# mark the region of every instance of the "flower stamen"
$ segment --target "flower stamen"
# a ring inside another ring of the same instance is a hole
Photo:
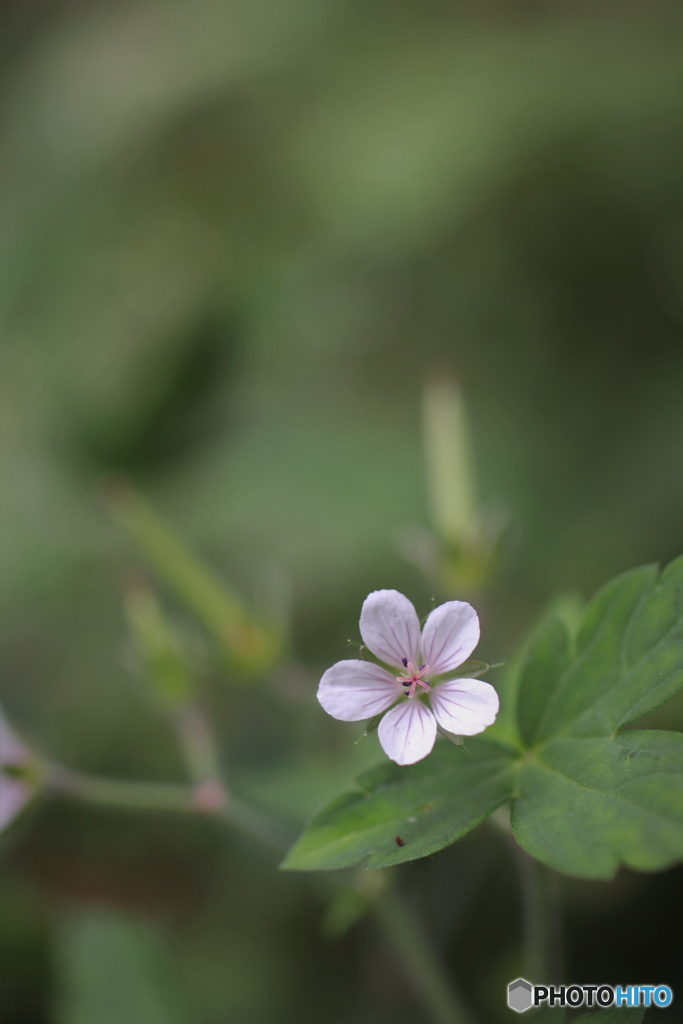
[[[410,662],[405,658],[401,660],[409,674],[405,676],[399,676],[397,681],[400,682],[406,691],[407,699],[413,699],[419,686],[426,692],[429,692],[430,686],[428,682],[422,678],[424,674],[429,671],[429,666],[423,664],[416,670]]]

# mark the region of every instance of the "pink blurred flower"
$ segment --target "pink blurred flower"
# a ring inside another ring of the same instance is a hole
[[[36,759],[34,754],[25,746],[10,727],[0,711],[0,832],[20,813],[24,806],[33,796],[37,788]]]
[[[366,647],[381,661],[404,674],[397,676],[375,663],[356,660],[339,661],[324,673],[317,694],[319,702],[330,715],[342,721],[359,721],[386,712],[379,725],[378,736],[385,753],[399,765],[411,764],[427,756],[433,748],[438,727],[451,734],[462,736],[480,733],[494,722],[499,709],[498,695],[490,684],[477,679],[459,678],[446,682],[428,681],[432,677],[451,673],[466,660],[478,644],[480,633],[478,615],[467,602],[450,601],[432,610],[421,632],[418,616],[411,602],[396,590],[382,590],[371,593],[364,602],[360,619],[360,632]]]

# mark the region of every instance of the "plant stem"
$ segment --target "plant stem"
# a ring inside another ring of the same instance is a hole
[[[388,889],[380,894],[373,903],[373,913],[386,935],[400,955],[407,970],[414,989],[430,1012],[435,1024],[467,1024],[468,1016],[447,977],[439,956],[421,922],[396,890]]]
[[[52,764],[47,767],[45,777],[46,784],[52,789],[84,801],[105,806],[151,811],[167,811],[196,812],[197,808],[194,799],[195,788],[186,784],[160,783],[142,782],[101,778],[92,776],[57,765]]]
[[[294,838],[293,832],[276,819],[231,796],[219,807],[203,808],[197,800],[197,785],[144,782],[94,777],[53,763],[46,768],[45,781],[49,788],[88,803],[131,810],[196,813],[206,812],[226,821],[237,830],[278,855],[286,853]]]
[[[558,877],[554,871],[534,859],[515,843],[515,855],[520,876],[523,911],[523,968],[525,977],[535,983],[556,984],[561,983],[563,970],[561,906]]]
[[[46,767],[44,779],[49,788],[86,802],[106,806],[148,811],[167,811],[211,814],[279,856],[286,852],[295,836],[284,823],[230,795],[223,788],[223,801],[215,806],[205,805],[200,797],[206,778],[194,785],[166,783],[155,783],[99,778],[51,763]],[[437,952],[421,922],[396,891],[390,889],[379,892],[370,903],[371,910],[402,960],[415,990],[430,1013],[434,1024],[468,1024],[468,1018],[450,984]]]
[[[255,808],[232,795],[220,813],[235,830],[256,841],[280,859],[289,849],[296,837],[296,832],[283,822],[267,813]]]
[[[212,784],[227,796],[227,788],[222,777],[220,759],[213,733],[201,711],[192,704],[186,704],[176,712],[172,718],[172,722],[185,762],[189,776],[197,784]]]

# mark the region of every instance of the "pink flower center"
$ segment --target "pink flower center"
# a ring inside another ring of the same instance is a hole
[[[423,664],[416,669],[404,658],[402,664],[409,674],[405,676],[399,676],[397,680],[402,684],[406,692],[407,697],[411,699],[416,695],[417,687],[421,687],[427,693],[430,689],[430,685],[423,677],[425,673],[429,671],[429,666]]]

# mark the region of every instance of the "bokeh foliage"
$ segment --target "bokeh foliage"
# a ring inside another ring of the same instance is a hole
[[[297,826],[380,758],[375,742],[325,718],[313,700],[318,671],[345,655],[364,595],[374,587],[398,587],[428,611],[433,585],[402,554],[406,526],[432,527],[420,431],[422,387],[427,376],[456,373],[466,393],[484,517],[508,524],[496,581],[481,608],[485,629],[481,656],[499,662],[558,589],[589,595],[614,574],[646,561],[667,562],[683,548],[683,14],[676,4],[442,3],[251,0],[123,3],[27,0],[3,6],[3,228],[0,297],[4,470],[0,702],[36,745],[77,768],[132,777],[179,779],[183,768],[167,730],[144,693],[121,599],[133,571],[158,588],[203,688],[202,701],[218,725],[224,761],[248,795]],[[319,910],[302,885],[275,872],[248,844],[159,816],[148,820],[54,804],[35,807],[2,843],[0,955],[11,967],[0,998],[1,1024],[72,1023],[98,1015],[79,979],[96,976],[82,959],[113,948],[138,962],[128,943],[166,944],[195,1021],[415,1021],[419,1014],[396,967],[366,923],[334,947],[320,940]],[[291,654],[264,686],[244,687],[214,664],[206,636],[112,522],[102,502],[103,478],[131,478],[216,573],[278,629]],[[494,991],[516,971],[517,905],[507,851],[477,832],[449,851],[405,871],[405,879],[483,1021],[502,1015]],[[651,881],[625,874],[608,893],[595,882],[567,886],[568,956],[573,973],[680,977],[681,874],[674,871]],[[680,698],[642,722],[653,729],[683,726]]]

